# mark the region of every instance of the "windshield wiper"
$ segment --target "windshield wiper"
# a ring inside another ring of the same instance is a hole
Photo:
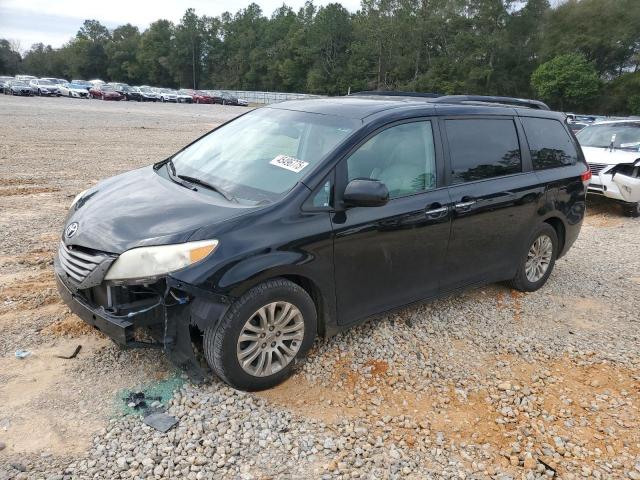
[[[209,189],[217,192],[223,196],[226,200],[234,202],[239,203],[238,199],[228,192],[222,188],[198,178],[185,175],[177,175],[177,177],[188,182],[202,186]],[[175,166],[174,169],[175,172]]]
[[[196,190],[196,187],[180,180],[178,175],[176,174],[176,170],[174,165],[172,159],[164,160],[164,163],[159,164],[159,166],[165,165],[168,172],[168,176],[170,180],[176,183],[185,188],[192,190]]]

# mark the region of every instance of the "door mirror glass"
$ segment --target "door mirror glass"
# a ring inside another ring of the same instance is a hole
[[[377,180],[365,179],[354,179],[349,182],[344,190],[343,200],[346,206],[350,206],[373,207],[385,205],[389,199],[389,192],[385,184]]]

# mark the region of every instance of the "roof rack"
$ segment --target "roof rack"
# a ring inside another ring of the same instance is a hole
[[[442,96],[442,94],[432,93],[413,92],[395,91],[383,91],[377,90],[375,91],[363,91],[350,93],[348,96],[378,96],[401,97],[410,97],[433,98],[437,98]]]
[[[512,97],[475,95],[446,95],[435,93],[409,92],[397,91],[383,91],[377,90],[375,91],[364,91],[351,93],[349,96],[375,96],[398,97],[405,97],[424,98],[434,103],[463,104],[461,103],[489,104],[545,110],[550,110],[549,106],[542,101]]]
[[[442,96],[439,96],[430,101],[437,103],[485,103],[519,107],[543,110],[550,110],[549,106],[543,102],[536,100],[511,97],[492,96],[470,95],[446,95]]]

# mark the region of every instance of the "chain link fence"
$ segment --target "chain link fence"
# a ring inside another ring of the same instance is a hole
[[[318,95],[295,93],[272,92],[254,91],[224,90],[220,91],[255,104],[270,104],[290,100],[297,100],[306,99],[321,98],[324,96]]]

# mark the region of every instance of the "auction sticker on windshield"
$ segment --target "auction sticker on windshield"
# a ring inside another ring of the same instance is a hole
[[[276,166],[298,173],[302,171],[309,163],[299,159],[292,157],[284,155],[279,155],[269,162],[269,163]]]

